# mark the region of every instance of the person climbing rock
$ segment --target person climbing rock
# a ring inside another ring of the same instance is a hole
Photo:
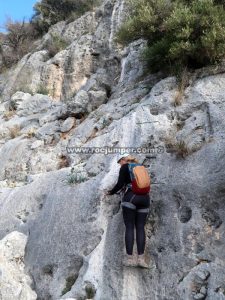
[[[136,164],[141,165],[136,158],[127,153],[119,156],[117,161],[121,166],[119,173],[118,181],[114,187],[110,190],[106,192],[106,195],[112,195],[122,190],[123,194],[121,205],[125,227],[125,241],[127,257],[126,262],[126,266],[138,266],[148,268],[148,265],[145,260],[145,245],[146,241],[145,228],[146,221],[149,213],[150,205],[150,198],[148,190],[144,190],[144,194],[137,194],[132,191],[132,179],[130,166]],[[138,256],[137,261],[133,255],[134,235],[134,228],[136,228],[136,239]]]

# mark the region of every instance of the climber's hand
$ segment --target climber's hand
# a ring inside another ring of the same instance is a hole
[[[106,195],[111,195],[110,191],[106,191],[105,194]]]

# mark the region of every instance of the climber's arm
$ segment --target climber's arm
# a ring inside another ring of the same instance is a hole
[[[120,169],[119,176],[118,180],[116,184],[112,189],[107,192],[108,195],[112,195],[116,193],[123,188],[125,184],[126,172],[126,167],[124,164]]]

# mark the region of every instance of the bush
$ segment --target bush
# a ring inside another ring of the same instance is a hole
[[[28,138],[36,137],[35,136],[35,134],[37,130],[37,129],[33,127],[31,128],[25,133]]]
[[[164,70],[168,73],[177,73],[186,66],[189,70],[220,62],[225,56],[225,1],[203,0],[196,1],[178,0],[169,1],[165,0],[129,0],[129,4],[131,8],[130,16],[117,32],[116,41],[124,45],[139,38],[143,38],[147,40],[147,46],[143,52],[142,57],[147,63],[151,71],[156,72],[160,70]]]
[[[63,295],[70,291],[72,287],[76,281],[76,280],[78,276],[77,274],[74,274],[66,278],[66,285],[64,289],[63,290],[61,295]]]
[[[68,42],[63,39],[60,35],[52,34],[51,35],[51,39],[47,41],[47,45],[46,43],[45,47],[48,51],[49,55],[49,57],[53,57],[59,52],[65,49],[69,44]]]
[[[49,93],[49,91],[47,87],[43,84],[39,84],[35,92],[35,93],[44,95],[48,95]]]
[[[36,3],[34,7],[35,13],[32,19],[32,23],[33,23],[40,34],[47,32],[49,27],[54,24],[60,21],[66,20],[72,16],[76,15],[78,17],[85,13],[86,11],[91,10],[96,3],[96,0],[62,0],[58,1],[54,0],[43,0]]]
[[[87,286],[86,284],[85,289],[87,299],[92,299],[94,298],[96,293],[96,289],[94,285],[90,282],[87,282]]]
[[[15,22],[9,18],[6,22],[5,26],[6,30],[6,34],[1,35],[0,42],[0,58],[1,70],[6,69],[4,68],[9,68],[15,64],[26,54],[31,51],[33,47],[32,43],[36,37],[36,34],[33,25],[29,23],[16,21]]]
[[[4,112],[3,115],[3,119],[5,119],[7,121],[11,119],[15,114],[15,111],[9,110],[8,110]]]
[[[75,184],[79,183],[84,182],[88,179],[85,174],[80,171],[78,171],[73,168],[71,168],[70,174],[68,176],[67,180],[68,184]]]
[[[18,125],[14,125],[13,127],[9,128],[9,132],[11,139],[13,139],[19,136],[20,134],[20,126]]]

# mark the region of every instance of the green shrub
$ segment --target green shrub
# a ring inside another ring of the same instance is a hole
[[[164,70],[168,73],[176,73],[181,71],[185,66],[190,70],[219,62],[225,57],[225,1],[203,0],[196,1],[178,0],[169,1],[165,0],[129,0],[130,10],[130,16],[117,32],[116,41],[124,45],[139,38],[143,38],[147,40],[147,46],[143,52],[141,57],[147,62],[147,65],[151,71],[156,72],[160,70]]]
[[[24,84],[22,83],[16,88],[15,92],[18,91],[20,91],[24,93],[28,93],[32,95],[34,95],[34,93],[31,88],[30,88],[28,83],[24,83]]]
[[[86,284],[85,289],[87,299],[93,299],[96,293],[96,289],[95,287],[91,282],[87,282],[87,286]]]
[[[34,7],[35,13],[32,19],[32,21],[35,25],[40,34],[47,32],[49,27],[54,24],[60,21],[69,19],[73,14],[73,18],[75,15],[78,17],[85,13],[87,11],[92,9],[95,4],[96,6],[96,0],[62,0],[58,1],[54,0],[42,0],[36,3]]]
[[[39,85],[36,90],[37,95],[38,94],[47,95],[49,94],[49,91],[47,87],[43,84],[39,84]]]
[[[72,275],[66,278],[66,285],[64,289],[63,290],[61,295],[63,295],[70,291],[76,280],[78,276],[79,275],[76,274]]]
[[[13,112],[17,110],[17,105],[16,101],[11,99],[9,102],[9,111],[13,111]]]
[[[73,168],[71,168],[71,171],[69,175],[68,174],[67,183],[70,184],[74,184],[83,182],[87,180],[87,178],[85,174],[80,171],[78,171]]]
[[[63,50],[69,45],[68,42],[63,39],[60,35],[52,34],[51,33],[51,38],[47,43],[45,46],[45,48],[47,48],[50,57],[54,57],[57,53]]]

